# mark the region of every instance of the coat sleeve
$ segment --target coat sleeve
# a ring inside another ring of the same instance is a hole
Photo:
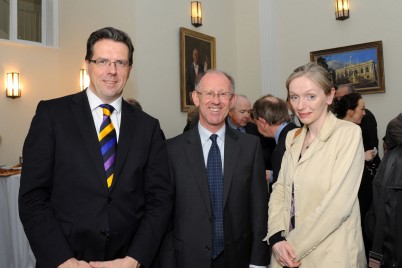
[[[50,112],[45,102],[39,102],[36,113],[32,121],[30,129],[24,144],[23,151],[24,164],[22,168],[19,196],[19,214],[26,234],[36,258],[38,265],[45,267],[55,267],[62,263],[68,259],[74,256],[56,219],[50,203],[53,180],[53,170],[55,155],[55,139],[50,116]]]
[[[268,201],[268,188],[265,177],[265,169],[260,142],[256,139],[256,148],[254,162],[252,179],[251,180],[251,201],[250,205],[251,213],[250,211],[253,236],[250,264],[257,265],[268,265],[268,246],[263,240],[267,231],[267,223],[268,213],[267,209]]]

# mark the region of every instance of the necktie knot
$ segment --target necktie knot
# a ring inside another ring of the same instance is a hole
[[[115,108],[111,105],[107,104],[101,104],[100,106],[103,110],[103,114],[107,116],[109,116],[113,113],[114,109]]]
[[[212,143],[216,143],[217,141],[218,135],[216,134],[212,134],[210,137],[210,138],[212,142]]]

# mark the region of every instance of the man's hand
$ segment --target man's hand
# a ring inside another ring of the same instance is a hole
[[[93,261],[89,263],[90,267],[95,268],[139,268],[140,266],[140,264],[134,259],[128,256],[124,257],[126,258],[121,259],[117,259],[110,261],[106,261],[102,262],[98,261]]]
[[[281,241],[274,244],[272,247],[276,260],[280,263],[281,266],[292,267],[296,267],[300,266],[301,262],[296,262],[296,255],[290,243],[285,240],[286,241]]]
[[[74,258],[70,258],[72,259],[69,259],[57,267],[58,268],[89,268],[91,267],[87,262],[83,261],[78,261],[78,260]]]

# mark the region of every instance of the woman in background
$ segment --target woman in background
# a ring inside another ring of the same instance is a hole
[[[361,130],[358,126],[349,122],[337,119],[329,110],[333,100],[335,92],[330,74],[322,67],[315,63],[310,63],[296,69],[290,76],[286,83],[291,105],[298,117],[304,125],[300,132],[296,129],[288,133],[286,144],[286,150],[278,180],[274,185],[269,203],[268,238],[273,250],[273,257],[271,263],[271,268],[282,267],[304,267],[308,268],[337,267],[367,267],[363,243],[359,208],[357,195],[363,170],[364,158]]]
[[[376,149],[373,149],[365,151],[365,164],[362,178],[358,194],[360,209],[361,218],[363,231],[363,238],[365,249],[366,257],[371,249],[371,240],[367,237],[365,229],[365,216],[371,206],[373,197],[372,184],[375,175],[376,169],[374,172],[369,164],[374,158],[377,154]],[[333,111],[338,118],[349,121],[356,124],[360,124],[362,119],[365,115],[365,102],[360,93],[352,93],[345,95],[338,100],[334,101],[333,107]]]

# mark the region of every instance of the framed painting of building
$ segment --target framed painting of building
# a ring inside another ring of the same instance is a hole
[[[351,84],[356,88],[358,92],[363,94],[374,93],[381,93],[385,92],[385,85],[383,59],[383,54],[382,41],[371,42],[336,48],[310,52],[310,61],[316,62],[326,68],[332,76],[334,83],[336,87],[342,84]]]
[[[180,30],[180,87],[181,111],[186,112],[190,107],[194,105],[191,99],[191,92],[194,91],[195,83],[197,76],[209,69],[216,68],[216,45],[215,38],[192,30],[181,27]]]

